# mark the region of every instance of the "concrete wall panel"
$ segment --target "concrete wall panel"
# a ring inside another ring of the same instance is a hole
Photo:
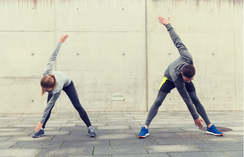
[[[146,107],[146,90],[145,92],[146,81],[145,77],[146,75],[145,71],[146,67],[145,62],[145,40],[136,40],[139,39],[145,39],[145,33],[128,33],[116,32],[112,33],[98,32],[66,32],[69,33],[69,38],[66,43],[63,44],[58,58],[56,63],[56,69],[67,73],[74,81],[76,86],[79,90],[79,94],[82,98],[82,103],[86,109],[94,111],[94,110],[99,111],[119,111],[123,110],[144,111]],[[112,101],[112,94],[125,94],[125,101]],[[133,38],[135,42],[130,42]]]
[[[5,0],[1,0],[0,3],[0,19],[4,20],[4,22],[2,22],[0,26],[0,30],[5,31],[12,32],[21,31],[25,32],[26,31],[53,31],[54,23],[54,4],[55,0]]]
[[[41,77],[48,60],[50,56],[54,49],[53,38],[53,33],[47,32],[0,32],[1,40],[0,44],[1,50],[0,52],[1,58],[0,57],[1,62],[0,66],[1,70],[0,77]]]
[[[101,0],[103,1],[95,0],[90,1],[76,0],[61,1],[57,2],[56,12],[55,17],[57,26],[59,31],[96,31],[94,32],[101,31],[106,31],[127,32],[134,31],[138,32],[145,31],[145,2],[138,0],[127,0],[123,1],[117,0]]]

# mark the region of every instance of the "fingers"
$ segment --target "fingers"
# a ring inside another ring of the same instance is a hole
[[[35,132],[39,131],[41,129],[38,127],[36,127]]]

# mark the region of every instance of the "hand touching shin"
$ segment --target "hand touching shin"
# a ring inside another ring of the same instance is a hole
[[[42,127],[43,123],[41,123],[39,122],[35,129],[35,132],[39,131]]]
[[[200,129],[201,128],[203,127],[202,122],[204,123],[203,119],[199,117],[198,119],[194,120],[196,127],[197,125]]]

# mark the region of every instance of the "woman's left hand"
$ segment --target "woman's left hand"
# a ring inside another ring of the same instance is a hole
[[[62,36],[64,35],[62,35],[59,40],[59,41],[63,43],[64,42],[65,42],[68,37],[68,35]]]
[[[39,131],[42,127],[43,123],[40,123],[40,121],[36,127],[35,132]]]

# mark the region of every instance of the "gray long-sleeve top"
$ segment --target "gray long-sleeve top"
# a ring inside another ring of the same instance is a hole
[[[191,55],[184,44],[182,42],[180,38],[176,33],[170,23],[166,25],[167,30],[169,33],[172,40],[174,44],[178,50],[180,54],[180,57],[170,64],[166,70],[164,75],[168,78],[168,80],[172,81],[176,87],[179,93],[183,99],[187,106],[194,120],[198,119],[200,117],[199,116],[196,111],[192,101],[186,89],[185,84],[186,83],[182,77],[181,73],[182,69],[184,66],[189,64],[193,65],[193,60]]]
[[[59,71],[53,71],[53,67],[56,60],[56,58],[62,44],[60,41],[57,45],[57,46],[49,59],[46,67],[43,73],[43,76],[50,74],[50,73],[54,75],[56,79],[57,85],[53,91],[49,92],[49,94],[53,94],[52,95],[51,99],[47,102],[47,105],[43,113],[42,117],[40,121],[41,123],[45,123],[44,122],[49,112],[51,112],[51,110],[54,105],[56,101],[59,97],[63,88],[63,87],[67,87],[71,82],[71,80],[69,76],[64,73],[63,73]]]

